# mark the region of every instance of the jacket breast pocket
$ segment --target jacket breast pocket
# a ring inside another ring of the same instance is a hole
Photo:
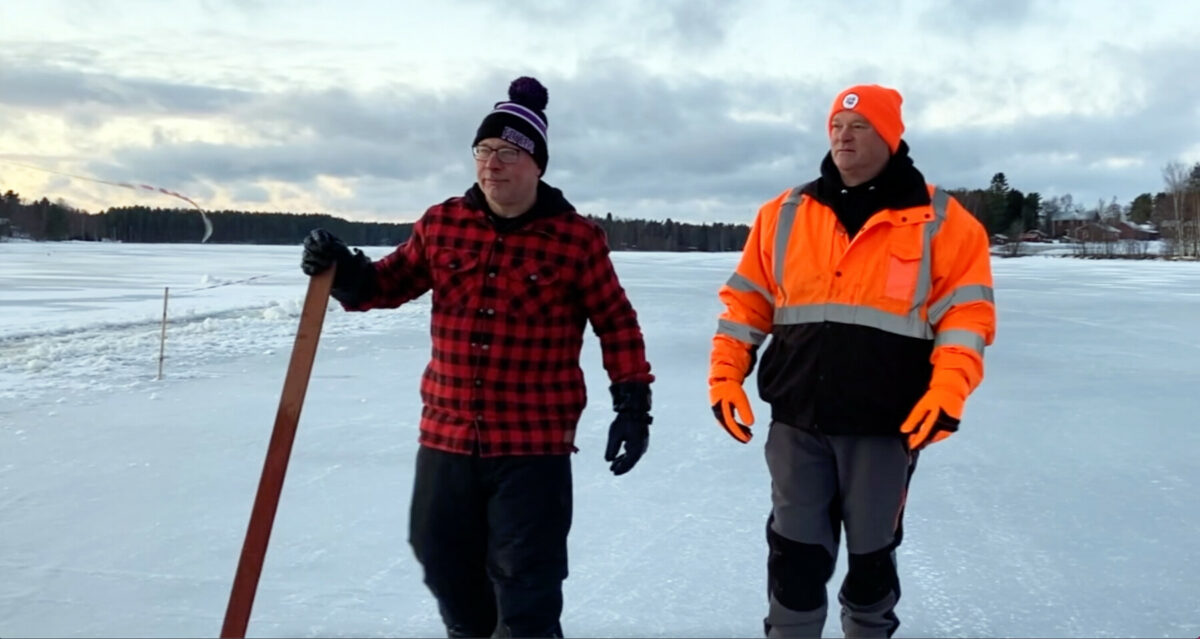
[[[459,308],[468,304],[478,286],[479,256],[475,253],[450,249],[442,249],[436,253],[433,262],[433,292],[434,304],[446,308]]]
[[[510,269],[506,283],[509,308],[514,315],[523,317],[548,316],[560,314],[564,306],[565,296],[564,279],[561,272],[561,268],[556,265],[547,263],[527,263]]]
[[[900,241],[892,244],[886,259],[883,296],[888,299],[906,302],[911,302],[915,293],[921,270],[922,247],[919,239],[915,241]]]

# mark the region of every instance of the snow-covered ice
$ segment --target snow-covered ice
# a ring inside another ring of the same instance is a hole
[[[297,247],[0,242],[0,636],[217,636],[275,414],[305,288]],[[903,584],[900,636],[1197,637],[1200,629],[1200,264],[1031,258],[994,261],[1000,333],[988,352],[986,380],[968,404],[962,432],[924,453],[914,479],[899,558]],[[737,254],[615,253],[616,266],[643,323],[654,373],[655,422],[649,453],[629,476],[613,478],[602,458],[610,407],[598,346],[590,333],[583,356],[592,404],[584,414],[575,458],[576,504],[563,624],[573,636],[757,636],[765,609],[765,538],[770,489],[761,450],[769,410],[756,399],[757,437],[746,447],[733,441],[712,421],[705,381],[710,341],[720,309],[715,293],[737,262]],[[250,636],[439,636],[443,630],[405,538],[418,415],[418,381],[429,354],[427,297],[398,310],[351,314],[330,306],[249,630]],[[170,288],[164,379],[156,381],[164,286]],[[834,612],[824,633],[841,636]]]

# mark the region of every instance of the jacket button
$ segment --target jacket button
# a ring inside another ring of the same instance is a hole
[[[489,348],[489,344],[484,344],[480,347],[484,350],[488,350]]]
[[[475,386],[482,386],[483,381],[481,380],[483,379],[476,378],[474,381]]]
[[[907,222],[908,218],[906,217],[901,217],[901,221],[903,222]]]
[[[486,310],[486,314],[490,316],[495,314],[495,310],[490,308],[489,308],[487,309]]]
[[[484,417],[482,413],[480,413],[475,415],[475,417],[477,421],[482,421]]]
[[[537,274],[531,274],[528,278],[532,281],[536,281],[539,279]]]
[[[842,272],[840,271],[836,271],[835,274],[836,277],[842,277]]]
[[[488,272],[488,277],[489,277],[493,278],[497,276],[497,272],[494,270]]]

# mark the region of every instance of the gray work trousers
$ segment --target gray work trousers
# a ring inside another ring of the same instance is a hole
[[[894,554],[903,534],[901,523],[909,481],[916,464],[917,452],[910,452],[901,436],[837,436],[772,421],[764,451],[772,482],[772,512],[766,529],[770,551],[768,566],[769,609],[764,622],[767,637],[820,637],[827,615],[826,585],[833,575],[841,531],[844,525],[849,568],[839,593],[842,627],[846,637],[891,637],[900,623],[893,610],[901,595]]]

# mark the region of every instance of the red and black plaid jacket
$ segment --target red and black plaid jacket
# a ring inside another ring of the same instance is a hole
[[[344,308],[354,311],[396,307],[432,289],[432,357],[420,384],[423,403],[420,442],[425,446],[457,453],[479,451],[482,456],[525,454],[559,454],[572,452],[577,423],[586,402],[586,389],[579,361],[585,324],[590,321],[600,341],[604,366],[612,382],[653,382],[636,314],[615,274],[603,229],[576,213],[559,191],[541,182],[536,205],[512,230],[497,230],[505,220],[494,223],[478,187],[430,208],[415,225],[412,237],[374,265],[378,282],[377,294],[364,303]]]

